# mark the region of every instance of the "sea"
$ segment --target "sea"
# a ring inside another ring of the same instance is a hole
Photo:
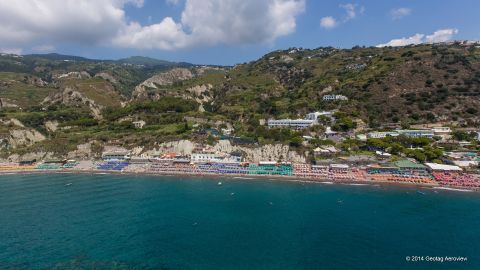
[[[480,193],[385,185],[362,185],[299,183],[278,181],[205,177],[152,176],[89,174],[30,174],[30,175],[0,175],[0,269],[383,269],[480,269]]]

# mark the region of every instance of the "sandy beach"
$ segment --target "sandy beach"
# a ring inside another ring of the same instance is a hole
[[[437,184],[416,183],[404,182],[383,181],[371,180],[354,180],[319,178],[306,178],[294,176],[270,175],[254,175],[232,174],[205,174],[183,173],[167,172],[163,173],[159,172],[154,173],[144,172],[125,172],[117,171],[95,170],[27,170],[25,171],[6,171],[0,172],[0,175],[29,174],[89,174],[94,175],[99,174],[104,175],[108,174],[111,175],[152,176],[165,177],[169,176],[184,177],[194,177],[211,179],[216,181],[222,179],[244,181],[265,181],[290,182],[304,184],[325,184],[359,186],[371,186],[375,185],[420,188],[425,188],[439,190],[465,192],[480,191],[477,189],[472,189],[457,187],[451,187],[441,186]]]

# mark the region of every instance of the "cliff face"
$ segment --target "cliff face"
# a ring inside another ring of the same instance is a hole
[[[305,157],[290,149],[289,145],[275,144],[270,144],[255,148],[250,148],[238,146],[234,146],[230,144],[230,141],[226,140],[220,140],[214,147],[218,152],[225,153],[230,153],[234,151],[240,151],[244,153],[244,157],[249,161],[255,162],[264,161],[282,161],[301,162],[305,162]]]
[[[140,84],[136,87],[132,95],[132,99],[140,99],[148,97],[148,89],[156,89],[160,86],[170,85],[176,82],[185,80],[193,78],[194,74],[188,69],[184,68],[175,68],[164,72],[162,72],[151,77]],[[153,99],[158,98],[157,96]]]
[[[246,160],[254,162],[265,161],[280,161],[305,162],[305,157],[292,150],[286,145],[277,144],[271,145],[266,145],[256,148],[251,148],[231,145],[230,141],[226,140],[221,140],[212,148],[218,153],[225,154],[229,154],[234,151],[241,151],[246,159]],[[196,144],[188,140],[183,140],[179,141],[174,141],[158,145],[155,149],[146,151],[143,154],[152,155],[162,153],[176,153],[182,155],[190,155],[195,148]]]
[[[46,137],[35,129],[25,127],[19,120],[15,119],[11,119],[7,120],[0,120],[0,144],[1,148],[13,149],[24,146],[30,146],[38,142],[45,141]]]
[[[29,146],[46,139],[44,135],[33,129],[13,129],[11,130],[10,131],[10,135],[8,139],[9,143],[13,149],[19,146]]]
[[[160,144],[156,147],[154,149],[145,151],[144,154],[149,155],[155,155],[161,153],[176,153],[182,155],[188,155],[192,153],[195,147],[194,143],[188,140],[182,140],[178,141],[175,141],[163,143]]]
[[[76,89],[71,87],[67,87],[62,91],[47,97],[43,100],[42,104],[50,104],[59,103],[70,106],[74,106],[83,105],[88,106],[91,111],[93,115],[97,120],[102,118],[101,112],[104,106],[98,105],[94,100],[87,97]]]

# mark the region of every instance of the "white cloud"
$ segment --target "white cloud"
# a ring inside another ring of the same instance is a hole
[[[321,18],[320,22],[320,26],[326,29],[330,29],[334,28],[337,24],[336,20],[332,16],[329,16]]]
[[[254,44],[273,41],[277,38],[293,33],[296,28],[296,17],[305,10],[305,0],[267,0],[263,1],[249,0],[186,0],[180,21],[176,21],[170,17],[163,18],[160,22],[146,25],[129,20],[124,11],[125,5],[130,4],[139,7],[143,6],[144,0],[47,0],[43,1],[31,0],[18,0],[14,1],[0,1],[0,47],[30,47],[34,44],[46,44],[69,43],[91,45],[111,45],[130,48],[143,48],[174,49],[188,47],[221,44]],[[166,0],[174,5],[178,0]]]
[[[401,8],[397,8],[392,10],[390,13],[391,16],[393,20],[396,20],[402,18],[411,14],[412,10],[410,8],[402,7]]]
[[[15,54],[19,55],[23,53],[21,52],[24,51],[20,48],[0,48],[0,53],[11,54]]]
[[[10,44],[27,44],[33,41],[40,43],[45,40],[56,42],[72,42],[86,44],[96,43],[107,40],[116,34],[118,28],[125,24],[125,14],[122,8],[125,4],[130,3],[136,6],[140,6],[144,1],[132,0],[134,1],[118,0],[100,0],[96,1],[92,0],[83,1],[65,0],[50,0],[46,1],[26,0],[18,0],[14,1],[0,1],[0,42]]]
[[[410,37],[405,37],[398,39],[394,39],[384,44],[380,44],[376,47],[383,47],[390,46],[394,47],[401,46],[412,45],[424,43],[433,43],[444,42],[452,39],[453,35],[457,34],[459,30],[451,28],[452,29],[441,29],[436,31],[430,35],[420,34],[418,33]]]
[[[346,4],[341,4],[339,7],[345,10],[345,14],[343,20],[340,21],[336,19],[332,16],[328,16],[321,18],[320,22],[320,26],[326,29],[331,29],[337,26],[342,23],[345,23],[351,20],[356,18],[358,14],[363,14],[365,10],[366,9],[362,6],[358,7],[358,5],[350,3]]]
[[[358,6],[355,4],[350,3],[346,4],[343,4],[339,6],[344,9],[346,13],[345,17],[343,21],[346,22],[353,19],[357,17],[357,13],[363,14],[362,13],[364,12],[365,8],[362,6],[361,6],[357,9]]]
[[[346,15],[345,20],[350,20],[355,18],[356,16],[356,14],[355,5],[350,3],[348,4],[343,4],[339,6],[344,9],[346,11]]]
[[[417,33],[417,34],[414,35],[410,37],[405,37],[397,39],[393,39],[387,43],[377,45],[377,47],[382,47],[391,46],[393,47],[410,45],[415,44],[419,44],[424,42],[424,38],[425,36],[426,35]]]
[[[169,17],[167,17],[160,22],[160,23],[142,27],[139,23],[134,22],[130,24],[120,32],[118,36],[113,39],[113,44],[120,47],[152,49],[153,48],[168,50],[185,47],[187,43],[187,36],[183,31],[180,24],[175,23],[173,19]]]
[[[453,36],[458,33],[458,29],[442,29],[435,31],[433,34],[429,35],[426,36],[426,40],[424,40],[428,43],[433,43],[444,42],[452,39]]]

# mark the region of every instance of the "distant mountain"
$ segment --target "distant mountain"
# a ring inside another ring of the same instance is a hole
[[[193,64],[182,62],[172,62],[164,60],[161,60],[153,58],[141,56],[131,56],[131,57],[120,59],[115,62],[119,63],[123,63],[135,65],[154,66],[185,66],[183,67],[189,66],[193,66]]]
[[[56,61],[68,60],[69,61],[87,61],[91,62],[102,61],[100,60],[91,59],[87,58],[78,56],[66,55],[55,53],[50,53],[46,54],[34,54],[24,55],[24,57],[29,58],[39,58]]]
[[[154,66],[163,67],[177,66],[186,67],[193,66],[193,64],[184,62],[172,62],[148,57],[140,56],[132,56],[127,58],[123,58],[118,60],[107,60],[91,59],[79,56],[67,55],[60,54],[56,53],[49,53],[47,54],[35,54],[23,55],[24,58],[29,59],[42,59],[54,61],[65,61],[88,62],[101,62],[117,64],[123,64],[142,65],[148,67],[156,67]]]

